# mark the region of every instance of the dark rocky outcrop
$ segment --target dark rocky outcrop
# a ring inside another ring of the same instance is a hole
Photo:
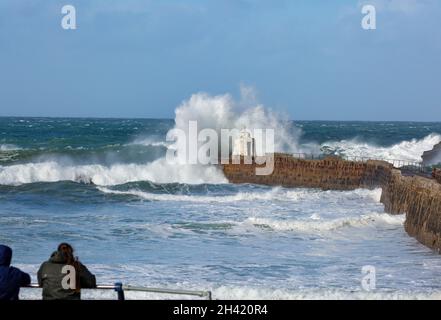
[[[426,165],[430,165],[437,164],[441,163],[441,142],[434,146],[432,150],[428,151],[425,151],[422,156],[423,164]]]
[[[255,174],[256,164],[226,164],[222,165],[224,173],[228,180],[233,183],[251,183],[269,185],[279,185],[287,187],[296,187],[319,188],[326,190],[350,190],[360,188],[382,188],[381,202],[385,205],[385,211],[392,214],[399,214],[406,213],[405,229],[408,234],[427,246],[436,250],[441,251],[441,189],[440,178],[441,170],[434,170],[434,179],[415,175],[404,174],[387,162],[381,161],[351,162],[337,158],[328,158],[320,160],[300,160],[284,154],[274,154],[274,170],[271,175],[259,176]]]
[[[434,168],[432,173],[432,177],[440,183],[441,183],[441,169],[437,168]]]

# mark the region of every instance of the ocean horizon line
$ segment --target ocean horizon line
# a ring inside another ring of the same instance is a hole
[[[0,119],[64,119],[69,119],[84,120],[88,119],[93,120],[155,120],[170,121],[174,121],[174,118],[169,118],[129,117],[115,117],[85,116],[0,116]],[[298,122],[343,122],[376,123],[441,123],[441,121],[430,121],[398,120],[351,120],[317,119],[290,119],[287,121]]]

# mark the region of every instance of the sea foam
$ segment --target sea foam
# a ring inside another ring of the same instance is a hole
[[[412,162],[421,162],[422,160],[421,155],[428,150],[432,150],[433,146],[441,141],[441,135],[433,133],[421,139],[413,139],[408,141],[406,140],[388,147],[379,146],[362,141],[358,139],[335,141],[326,142],[322,144],[321,148],[325,148],[339,155],[343,155],[349,157],[360,157],[390,160],[402,160]]]
[[[0,144],[0,151],[12,151],[21,150],[21,148],[15,145],[11,144]]]
[[[110,166],[106,166],[97,164],[85,165],[76,165],[64,164],[57,161],[52,161],[22,164],[13,165],[0,167],[0,184],[7,185],[16,185],[39,182],[73,181],[84,183],[93,183],[99,185],[116,185],[136,181],[151,181],[157,183],[168,183],[177,182],[191,184],[212,183],[214,184],[227,182],[220,169],[214,166],[190,165],[169,165],[163,157],[153,162],[144,165],[134,164],[115,164]]]

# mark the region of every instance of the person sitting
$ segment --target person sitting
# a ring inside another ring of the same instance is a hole
[[[17,268],[10,266],[12,258],[12,249],[9,247],[4,245],[0,245],[0,300],[19,300],[19,293],[20,287],[30,285],[31,281],[30,275],[22,271]]]
[[[74,249],[69,243],[61,243],[58,247],[57,251],[53,252],[49,260],[43,263],[40,267],[37,274],[39,284],[43,289],[43,300],[81,300],[81,288],[96,288],[96,278],[74,255]]]

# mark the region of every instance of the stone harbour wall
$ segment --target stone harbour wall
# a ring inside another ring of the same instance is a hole
[[[291,156],[283,154],[275,154],[274,161],[274,169],[272,174],[268,175],[255,175],[255,169],[260,165],[252,164],[233,164],[231,163],[222,165],[224,174],[231,183],[251,183],[267,185],[278,185],[286,187],[295,187],[318,188],[325,190],[351,190],[362,187],[373,188],[377,187],[381,180],[387,181],[389,176],[392,165],[382,161],[352,162],[339,159],[341,158],[331,157],[319,160],[309,160],[297,159]]]

